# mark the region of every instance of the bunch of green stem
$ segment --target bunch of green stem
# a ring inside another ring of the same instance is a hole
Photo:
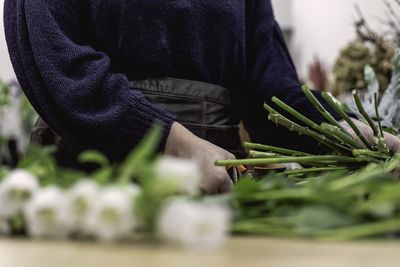
[[[243,179],[236,185],[233,196],[236,214],[232,232],[238,234],[266,235],[271,236],[297,238],[310,238],[334,240],[347,240],[376,237],[386,237],[400,230],[400,185],[392,172],[399,166],[400,160],[397,156],[386,162],[373,163],[355,172],[342,173],[346,170],[337,168],[316,177],[305,179],[301,182],[293,182],[282,175],[272,173],[260,181],[256,181],[249,179]]]
[[[351,117],[346,113],[342,105],[335,100],[331,95],[325,92],[321,94],[327,104],[334,110],[337,116],[333,116],[321,103],[307,86],[303,86],[302,90],[310,102],[321,114],[325,118],[326,122],[318,124],[308,118],[276,97],[272,97],[272,102],[278,107],[295,118],[298,122],[293,121],[266,103],[264,107],[268,112],[268,119],[280,126],[286,127],[291,131],[297,132],[300,135],[308,136],[329,149],[331,153],[327,155],[314,155],[300,151],[266,145],[250,143],[245,143],[244,146],[249,149],[251,158],[242,160],[231,160],[217,161],[216,164],[220,166],[228,166],[241,165],[256,166],[269,164],[290,163],[297,163],[312,169],[288,171],[288,174],[295,175],[300,175],[306,173],[310,173],[321,172],[329,170],[358,169],[372,162],[376,162],[389,159],[392,155],[385,144],[383,132],[379,119],[380,118],[376,107],[377,125],[367,113],[364,108],[357,92],[353,92],[354,99],[360,114],[364,117],[362,118],[369,126],[374,136],[375,143],[371,144],[363,134]],[[345,128],[336,118],[338,118],[349,125]],[[354,133],[352,136],[346,128],[350,129]],[[375,105],[377,108],[377,102],[375,96]]]

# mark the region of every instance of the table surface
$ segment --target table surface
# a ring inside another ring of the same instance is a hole
[[[265,267],[271,266],[276,267],[288,266],[303,267],[339,267],[400,266],[400,242],[389,241],[369,242],[332,243],[261,238],[231,238],[224,247],[216,251],[189,251],[169,246],[164,246],[136,244],[112,245],[70,242],[50,242],[19,240],[0,239],[0,267],[62,267],[66,266],[87,267],[95,266],[100,267],[139,266],[137,267],[149,266],[198,267],[225,266],[234,267],[238,266]]]

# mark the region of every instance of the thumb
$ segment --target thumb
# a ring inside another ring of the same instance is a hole
[[[227,172],[227,176],[226,178],[220,185],[219,189],[219,193],[227,193],[231,191],[232,191],[233,187],[233,182],[229,176]]]
[[[385,141],[388,146],[390,150],[396,153],[400,152],[400,138],[394,135],[388,133],[384,133]]]

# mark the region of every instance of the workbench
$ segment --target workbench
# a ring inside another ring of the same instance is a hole
[[[0,267],[7,267],[104,267],[134,266],[141,267],[149,266],[162,267],[210,267],[214,266],[223,267],[259,267],[293,267],[339,267],[400,266],[400,242],[392,241],[330,242],[302,241],[265,238],[236,237],[229,240],[220,250],[212,251],[186,250],[172,246],[149,244],[125,244],[115,245],[84,242],[32,241],[17,239],[0,239]]]

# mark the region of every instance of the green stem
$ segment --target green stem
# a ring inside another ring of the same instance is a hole
[[[249,155],[253,157],[254,158],[275,158],[280,157],[283,155],[279,155],[275,153],[263,152],[251,150],[250,152],[249,150]]]
[[[290,170],[283,172],[287,175],[296,175],[313,173],[318,172],[344,171],[348,171],[350,169],[347,167],[322,167],[320,168],[314,168],[300,169]]]
[[[293,157],[266,158],[254,159],[250,159],[228,160],[224,160],[216,161],[216,166],[226,166],[247,165],[251,166],[271,164],[286,163],[295,163],[304,164],[317,162],[318,163],[326,162],[330,164],[333,163],[357,163],[369,161],[366,159],[361,159],[343,156],[336,156],[328,155],[324,156],[323,155],[319,156],[315,156]]]
[[[264,201],[273,200],[277,201],[282,200],[286,200],[284,201],[291,200],[308,201],[317,200],[316,196],[313,191],[306,188],[293,188],[289,189],[282,189],[274,190],[259,192],[255,192],[243,194],[237,194],[236,197],[239,201],[248,201],[252,202],[257,201]]]
[[[324,116],[327,121],[343,130],[345,133],[346,131],[339,123],[325,108],[318,100],[314,95],[311,90],[307,85],[303,85],[302,88],[303,92],[309,100],[320,113]]]
[[[325,136],[318,133],[308,128],[304,127],[303,127],[292,121],[288,119],[268,105],[264,103],[264,107],[269,113],[269,114],[268,118],[272,121],[278,124],[287,128],[291,131],[295,131],[299,133],[299,134],[303,134],[312,138],[322,144],[323,144],[334,151],[340,154],[341,153],[339,149],[341,149],[345,151],[350,151],[349,149],[345,147],[326,138]]]
[[[339,142],[338,141],[342,143],[342,140],[338,139],[337,137],[333,135],[329,132],[324,130],[321,126],[309,119],[296,110],[291,107],[276,97],[272,97],[272,102],[302,122],[306,125],[326,136],[331,139],[335,142]]]
[[[379,222],[377,222],[364,224],[342,228],[341,229],[324,231],[320,233],[319,238],[326,240],[348,240],[375,236],[380,235],[387,235],[395,232],[400,230],[400,218],[393,219]]]
[[[311,156],[312,154],[307,153],[299,151],[282,148],[278,147],[260,144],[245,142],[244,145],[245,148],[252,149],[257,149],[265,151],[269,151],[285,155],[294,156]]]
[[[336,104],[335,102],[330,95],[323,91],[322,96],[330,106],[334,109],[336,113],[342,117],[350,126],[358,137],[365,145],[368,149],[373,150],[373,149],[369,143],[365,138],[357,126],[343,109],[340,105]]]
[[[371,118],[365,110],[364,106],[363,106],[358,94],[359,93],[355,90],[352,92],[354,100],[359,111],[366,120],[370,126],[373,131],[375,137],[379,135],[379,131],[375,124]]]
[[[383,131],[381,123],[381,121],[378,109],[378,95],[376,92],[374,95],[374,101],[375,111],[378,123],[378,125],[380,133],[380,137],[376,137],[378,138],[377,142],[378,150],[379,151],[387,153],[391,153],[391,152],[388,146],[385,141],[385,137]]]
[[[374,168],[376,169],[371,169],[359,172],[354,172],[353,174],[337,179],[333,181],[329,184],[329,190],[331,191],[344,190],[342,189],[347,190],[352,187],[355,186],[366,183],[374,179],[380,179],[380,178],[384,172],[385,171],[381,168]]]
[[[231,227],[231,232],[234,234],[258,235],[274,236],[278,237],[295,238],[297,235],[294,231],[285,227],[280,227],[276,226],[272,227],[268,225],[262,224],[255,224],[247,223],[245,224],[240,222],[235,224]]]
[[[321,128],[325,129],[325,131],[329,132],[334,135],[341,140],[352,147],[353,148],[361,149],[363,148],[361,144],[357,142],[354,138],[347,134],[343,132],[337,127],[330,124],[322,123],[321,126]]]
[[[384,138],[384,134],[382,128],[381,121],[378,109],[377,98],[378,100],[378,95],[376,92],[374,95],[374,101],[375,111],[378,123],[379,130],[382,138]]]
[[[362,156],[366,156],[375,158],[383,160],[387,160],[389,156],[380,152],[376,151],[374,151],[363,149],[357,149],[353,150],[353,155],[356,157]]]

